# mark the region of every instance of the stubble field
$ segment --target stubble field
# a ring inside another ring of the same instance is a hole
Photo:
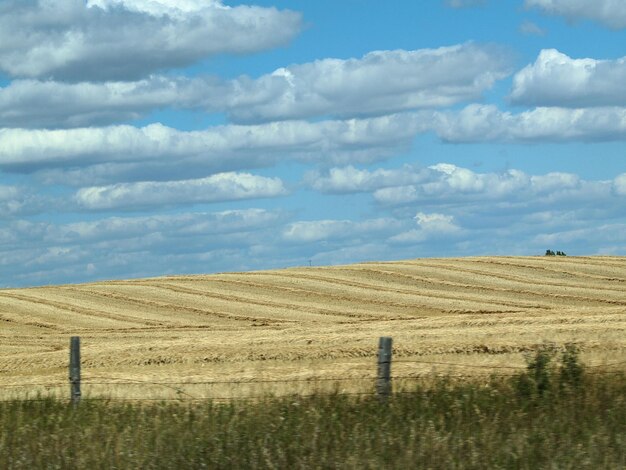
[[[0,398],[24,397],[39,393],[66,393],[69,337],[81,336],[84,391],[87,395],[131,398],[234,397],[262,393],[304,393],[332,378],[326,384],[344,391],[360,391],[372,386],[368,378],[374,376],[378,336],[394,337],[394,377],[417,377],[441,374],[476,377],[514,372],[525,365],[524,355],[546,344],[576,343],[581,352],[581,361],[598,371],[623,369],[626,356],[626,257],[481,257],[456,259],[422,259],[328,267],[310,267],[258,272],[166,277],[22,289],[0,289]]]

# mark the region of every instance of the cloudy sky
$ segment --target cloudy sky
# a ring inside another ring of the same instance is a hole
[[[0,0],[0,288],[172,274],[217,272],[440,256],[543,254],[549,248],[573,255],[626,254],[626,2],[613,0],[262,0],[246,2],[219,0]]]

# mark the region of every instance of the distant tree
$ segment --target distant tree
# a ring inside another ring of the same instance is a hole
[[[555,256],[555,252],[549,249],[547,250],[546,251],[545,256]]]

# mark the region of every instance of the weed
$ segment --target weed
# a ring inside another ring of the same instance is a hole
[[[522,376],[510,378],[494,377],[486,383],[441,381],[416,382],[412,389],[391,395],[383,407],[375,396],[356,397],[338,394],[298,397],[267,398],[256,402],[236,402],[221,404],[210,402],[164,402],[156,404],[134,403],[84,399],[76,410],[60,400],[0,402],[0,468],[12,469],[41,468],[140,468],[147,469],[170,468],[513,468],[525,469],[546,468],[626,468],[626,414],[626,376],[622,374],[584,374],[574,346],[567,346],[560,356],[560,366],[555,366],[556,351],[544,347],[529,359],[528,367]],[[527,395],[520,395],[520,384],[525,380],[529,388]]]

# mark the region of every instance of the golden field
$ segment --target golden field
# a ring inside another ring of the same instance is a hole
[[[166,277],[20,289],[0,289],[0,398],[47,392],[66,394],[69,337],[81,336],[84,394],[134,398],[165,397],[245,396],[260,391],[306,392],[309,378],[333,378],[352,379],[332,385],[343,390],[360,390],[372,384],[359,378],[374,377],[378,336],[393,336],[394,343],[393,375],[405,377],[439,374],[478,376],[491,373],[508,374],[525,365],[524,354],[546,343],[577,343],[583,362],[598,371],[623,369],[626,365],[626,257],[478,257],[454,259],[427,259],[365,263],[344,266],[296,268],[256,272]],[[239,382],[239,386],[230,384],[179,385],[185,382],[221,382]],[[285,379],[298,382],[272,382]]]

